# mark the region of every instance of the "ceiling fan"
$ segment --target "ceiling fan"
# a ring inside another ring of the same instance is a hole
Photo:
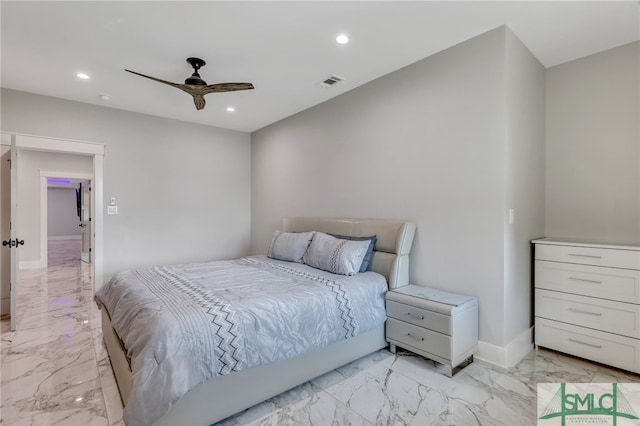
[[[246,90],[255,89],[252,83],[239,83],[235,82],[229,83],[220,83],[208,85],[200,76],[198,71],[202,66],[207,65],[205,61],[199,58],[190,57],[186,61],[193,67],[194,71],[191,77],[187,78],[184,84],[178,84],[142,74],[131,70],[125,69],[125,71],[165,84],[172,86],[184,91],[192,96],[197,110],[202,110],[205,106],[205,102],[204,95],[211,93],[227,92],[232,91]]]

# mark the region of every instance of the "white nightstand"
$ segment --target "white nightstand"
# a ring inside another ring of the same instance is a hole
[[[478,303],[475,297],[461,295],[416,285],[407,285],[387,292],[386,297],[387,318],[386,327],[386,339],[390,344],[391,353],[396,353],[396,345],[443,364],[446,368],[445,374],[450,377],[454,374],[454,369],[459,370],[473,361],[473,354],[477,351],[478,335]]]

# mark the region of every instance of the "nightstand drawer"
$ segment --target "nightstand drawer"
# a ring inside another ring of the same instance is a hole
[[[599,330],[636,338],[640,338],[640,305],[619,302],[540,289],[535,289],[535,316]]]
[[[599,266],[604,266],[617,268],[636,269],[640,269],[640,251],[591,247],[571,246],[561,245],[537,244],[535,250],[535,259],[540,260]]]
[[[636,339],[598,331],[586,328],[536,317],[535,326],[536,344],[545,347],[624,369],[638,373],[640,362],[640,342]]]
[[[451,316],[438,313],[397,302],[387,300],[386,305],[387,313],[388,317],[394,318],[406,322],[422,327],[425,327],[430,329],[447,335],[451,335]]]
[[[607,299],[633,303],[640,303],[640,271],[624,269],[601,267],[544,261],[535,261],[535,287]]]
[[[423,328],[401,321],[390,318],[387,319],[386,328],[387,338],[408,346],[430,353],[445,359],[451,360],[451,337],[434,331]]]

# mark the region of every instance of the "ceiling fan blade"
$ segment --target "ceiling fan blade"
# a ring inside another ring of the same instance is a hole
[[[203,96],[201,95],[192,95],[194,100],[194,104],[195,104],[197,110],[202,110],[205,106],[206,102]]]
[[[131,70],[126,69],[124,70],[133,74],[147,78],[161,83],[169,85],[174,87],[178,87],[182,86],[182,85],[157,78],[139,73]]]
[[[233,82],[231,83],[220,83],[208,85],[206,87],[206,93],[227,92],[232,91],[249,90],[254,89],[253,83],[241,83]]]

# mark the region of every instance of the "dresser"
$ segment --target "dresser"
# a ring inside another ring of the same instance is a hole
[[[640,246],[595,243],[547,238],[533,241],[535,265],[534,277],[535,307],[535,345],[541,346],[630,371],[640,373]]]
[[[392,353],[396,353],[396,345],[443,364],[445,368],[445,374],[450,377],[460,368],[471,362],[477,349],[478,337],[478,304],[476,298],[416,285],[407,285],[395,289],[386,293],[387,322],[386,327],[386,337]]]

